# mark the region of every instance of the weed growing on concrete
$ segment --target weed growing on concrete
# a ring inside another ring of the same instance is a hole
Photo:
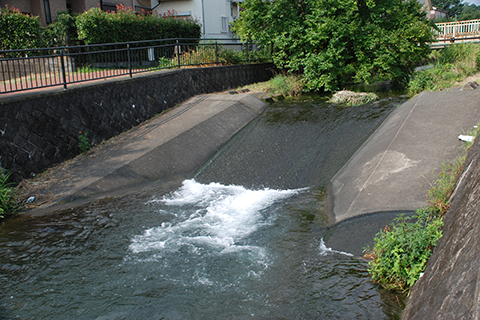
[[[80,130],[78,138],[79,142],[78,146],[82,152],[82,154],[84,154],[91,149],[91,145],[87,137],[88,132],[82,133]]]
[[[20,209],[20,205],[17,204],[15,194],[15,190],[12,185],[8,181],[11,174],[4,169],[0,167],[0,219],[3,219],[16,213]]]

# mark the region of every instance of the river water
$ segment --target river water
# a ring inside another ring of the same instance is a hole
[[[300,99],[290,99],[270,105],[264,114],[241,132],[192,178],[184,181],[181,188],[166,193],[156,190],[115,199],[107,199],[87,206],[40,218],[20,218],[7,221],[0,230],[0,318],[9,319],[398,319],[403,306],[402,298],[370,282],[366,261],[361,258],[362,248],[373,243],[373,235],[393,217],[387,214],[359,218],[332,226],[325,209],[325,185],[356,150],[401,101],[390,99],[371,105],[347,108],[330,105],[320,96],[305,96]]]

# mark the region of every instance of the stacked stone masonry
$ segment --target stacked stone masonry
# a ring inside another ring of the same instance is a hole
[[[25,97],[0,99],[0,165],[11,171],[14,182],[29,178],[80,153],[78,136],[85,133],[93,145],[109,139],[178,104],[195,95],[222,91],[257,82],[266,81],[271,78],[273,65],[267,64],[260,64],[186,69],[159,72],[137,76],[132,79],[125,80],[103,81],[99,83],[74,87],[58,92],[44,92]]]

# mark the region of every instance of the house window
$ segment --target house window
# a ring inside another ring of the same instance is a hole
[[[44,0],[44,4],[45,14],[46,24],[48,24],[52,23],[51,13],[50,9],[49,0]]]
[[[222,16],[221,19],[221,31],[222,33],[226,33],[228,30],[228,18],[226,16]]]

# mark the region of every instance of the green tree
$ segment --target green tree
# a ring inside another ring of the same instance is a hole
[[[430,49],[427,43],[433,40],[432,30],[433,22],[429,21],[416,0],[341,0],[246,0],[241,4],[243,9],[241,16],[234,24],[234,30],[244,39],[252,39],[267,43],[272,43],[274,48],[274,63],[279,67],[301,73],[308,89],[336,90],[346,83],[351,81],[368,83],[380,79],[389,79],[399,82],[405,81],[419,62],[429,54]]]
[[[454,18],[461,14],[464,7],[464,5],[463,0],[432,0],[432,6],[441,9],[445,10],[448,13],[449,17]]]
[[[461,21],[464,20],[469,20],[480,19],[480,7],[474,4],[470,4],[472,5],[468,5],[464,6],[461,14],[457,16],[457,19]]]

